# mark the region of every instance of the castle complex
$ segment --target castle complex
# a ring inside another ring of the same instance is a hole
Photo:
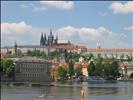
[[[52,31],[50,28],[50,34],[47,38],[46,33],[44,34],[42,33],[40,40],[40,46],[49,46],[62,45],[70,45],[71,44],[69,40],[59,40],[57,35],[55,39],[52,33]]]

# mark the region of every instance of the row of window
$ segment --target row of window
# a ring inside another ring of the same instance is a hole
[[[39,68],[37,67],[45,68],[43,67],[48,67],[48,65],[44,64],[26,64],[22,63],[24,64],[19,64],[20,67],[34,67],[37,68],[35,67]]]
[[[42,74],[23,74],[22,78],[23,77],[42,77]]]
[[[30,71],[35,72],[48,72],[48,69],[44,68],[46,69],[42,68],[22,68],[21,71],[26,72],[32,72]]]

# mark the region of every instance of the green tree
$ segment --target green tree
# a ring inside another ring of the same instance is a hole
[[[115,79],[118,75],[119,73],[119,66],[117,61],[113,61],[111,64],[111,73]]]
[[[45,52],[43,50],[41,53],[42,58],[45,58],[47,56]]]
[[[36,56],[36,49],[32,51],[32,56]]]
[[[36,51],[35,56],[40,57],[41,55],[41,54],[40,50],[36,50],[35,53]]]
[[[94,55],[91,53],[89,53],[88,60],[90,60],[94,58]]]
[[[68,59],[72,59],[76,61],[80,58],[81,54],[76,52],[72,53],[74,52],[69,52],[68,55]]]
[[[95,65],[93,61],[91,61],[88,67],[88,72],[89,76],[94,76],[95,74]]]
[[[104,75],[104,71],[103,73],[104,69],[105,71],[103,63],[100,61],[99,60],[96,64],[95,73],[96,76],[103,76]]]
[[[81,76],[82,72],[82,66],[80,64],[76,69],[75,71],[77,75],[77,76]]]
[[[110,76],[111,74],[111,66],[110,62],[104,62],[104,69],[105,73],[104,73],[106,77]]]
[[[11,77],[13,77],[15,69],[15,65],[14,65],[12,60],[11,59],[7,59],[4,61],[3,68],[4,73],[5,71],[6,76]]]
[[[27,56],[32,56],[32,51],[30,50],[29,49],[26,53]]]
[[[3,63],[4,65],[4,60],[2,58],[0,61],[1,64],[0,69],[1,74],[3,74],[4,68]]]
[[[53,50],[55,51],[51,52],[51,58],[53,59],[58,56],[59,56],[59,52],[57,50]]]
[[[11,66],[6,69],[6,73],[8,77],[13,77],[15,72],[15,65],[11,64],[13,65],[9,65]]]
[[[67,74],[67,70],[62,66],[61,65],[58,69],[58,71],[60,78],[64,80],[66,78]]]
[[[74,74],[74,68],[73,64],[74,66],[72,59],[69,63],[68,72],[71,78]]]

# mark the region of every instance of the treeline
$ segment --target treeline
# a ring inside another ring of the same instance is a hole
[[[88,74],[88,76],[100,76],[106,78],[106,79],[110,78],[115,79],[120,76],[119,69],[119,65],[117,61],[107,62],[101,61],[93,62],[95,61],[90,61],[90,62],[87,68]],[[67,77],[70,77],[71,80],[73,77],[79,78],[78,77],[82,76],[82,70],[83,66],[81,65],[79,65],[75,70],[74,68],[74,64],[72,60],[71,60],[68,65],[68,67],[60,66],[58,68],[52,69],[51,74],[52,72],[52,75],[56,77],[60,77],[61,80],[65,80],[66,79],[67,81]]]
[[[51,51],[47,53],[45,51],[35,50],[30,51],[32,50],[28,50],[25,54],[25,55],[33,57],[34,56],[38,57],[47,58],[53,59],[59,57],[61,57],[63,54],[64,58],[65,58],[69,60],[71,59],[77,61],[78,61],[78,60],[80,57],[82,55],[76,52],[60,52],[60,51],[55,49],[54,51]]]
[[[100,61],[96,62],[96,63],[93,61],[91,61],[88,67],[88,75],[91,76],[99,76],[107,78],[110,78],[108,77],[116,79],[120,74],[119,71],[119,65],[117,61],[108,62]]]
[[[32,50],[28,50],[26,53],[27,56],[31,56],[34,57],[32,56],[42,57],[46,57],[47,56],[45,52],[44,51],[36,50],[30,51]]]
[[[69,79],[73,79],[73,76],[77,77],[81,76],[82,74],[82,67],[80,64],[75,70],[74,68],[74,64],[72,60],[71,60],[68,65],[68,67],[62,66],[56,67],[58,68],[53,68],[51,71],[52,78],[53,77],[60,77],[60,79],[64,81],[65,80]],[[76,75],[77,76],[75,76],[75,75]]]

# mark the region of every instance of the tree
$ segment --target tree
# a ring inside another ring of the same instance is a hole
[[[97,57],[98,61],[103,61],[103,58],[100,52],[99,54],[98,52]]]
[[[91,53],[89,53],[88,60],[92,60],[90,59],[94,58],[94,55]]]
[[[117,61],[113,61],[111,64],[111,73],[115,79],[118,75],[119,73],[119,66]]]
[[[104,63],[105,71],[105,73],[106,77],[110,77],[117,78],[119,74],[119,68],[118,61],[111,61],[113,62],[108,62]]]
[[[96,64],[95,73],[96,76],[103,76],[104,75],[104,71],[103,73],[104,69],[104,66],[102,62],[100,61],[99,60]]]
[[[32,56],[32,51],[30,50],[29,49],[26,53],[27,56]]]
[[[55,67],[51,69],[51,75],[53,79],[57,79],[59,76],[59,72],[57,67]]]
[[[41,53],[42,58],[45,58],[47,56],[45,52],[43,50]]]
[[[15,76],[14,75],[15,69],[15,65],[14,65],[12,60],[10,59],[8,59],[4,61],[3,68],[4,73],[5,71],[6,76],[11,77]]]
[[[66,78],[67,74],[67,70],[62,66],[61,65],[58,69],[58,71],[60,78],[64,80]]]
[[[68,55],[68,59],[72,59],[76,61],[80,58],[81,54],[80,54],[76,52],[72,53],[74,52],[69,52]]]
[[[71,78],[74,74],[74,68],[73,64],[74,66],[72,59],[69,63],[68,72]]]
[[[95,65],[93,61],[91,61],[88,67],[88,72],[89,76],[94,76],[95,72]]]
[[[78,77],[79,76],[82,74],[82,66],[80,64],[76,69],[75,71]]]
[[[41,55],[41,54],[40,50],[36,50],[35,52],[35,56],[40,57]]]
[[[57,50],[53,50],[55,51],[51,52],[51,57],[52,59],[58,56],[59,56],[59,52]]]
[[[2,58],[0,61],[1,64],[0,69],[1,74],[3,74],[4,68],[3,63],[4,65],[4,60]]]
[[[11,66],[7,68],[6,73],[8,77],[13,77],[15,72],[15,65],[11,64],[13,65],[9,65]]]

